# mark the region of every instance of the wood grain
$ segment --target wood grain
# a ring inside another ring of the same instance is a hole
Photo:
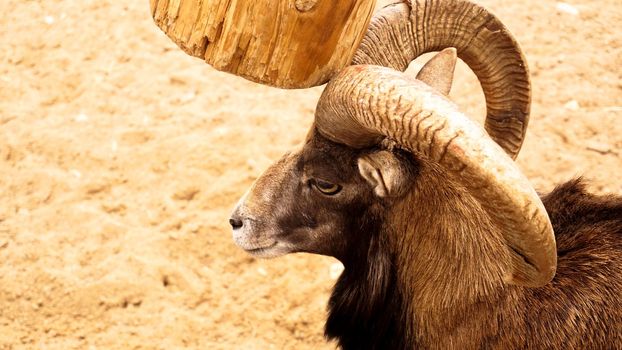
[[[235,74],[256,82],[283,88],[305,88],[323,84],[339,70],[349,64],[367,28],[376,0],[164,0],[150,0],[152,15],[157,25],[179,46],[190,55],[201,58],[217,69]]]

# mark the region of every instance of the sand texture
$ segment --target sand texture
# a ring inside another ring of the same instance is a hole
[[[304,138],[322,88],[288,91],[265,87],[213,69],[200,60],[183,54],[152,22],[147,1],[95,0],[2,0],[0,32],[0,349],[333,349],[322,337],[326,303],[339,265],[331,258],[300,254],[272,260],[256,260],[234,246],[227,221],[232,207],[261,171]],[[550,191],[555,184],[580,175],[591,181],[593,191],[622,194],[622,2],[618,0],[577,0],[568,7],[549,0],[481,0],[513,30],[528,59],[533,80],[533,104],[530,130],[517,163],[539,191]],[[452,96],[464,110],[482,120],[484,100],[476,81],[462,64]]]

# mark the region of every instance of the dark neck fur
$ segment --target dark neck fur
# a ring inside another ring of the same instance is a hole
[[[325,334],[327,338],[337,340],[342,349],[406,349],[408,343],[404,326],[409,320],[396,319],[396,315],[403,315],[403,299],[397,284],[396,264],[395,257],[389,246],[387,234],[380,232],[381,220],[366,220],[370,224],[364,224],[357,239],[358,247],[351,250],[351,254],[341,259],[344,264],[345,269],[335,286],[328,305],[329,314],[325,327]]]

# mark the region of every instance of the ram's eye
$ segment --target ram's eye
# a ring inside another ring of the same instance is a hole
[[[317,189],[317,190],[326,195],[334,195],[338,193],[342,188],[342,186],[321,180],[316,179],[312,179],[310,182],[311,185]]]

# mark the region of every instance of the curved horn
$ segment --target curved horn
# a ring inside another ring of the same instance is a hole
[[[516,41],[502,23],[483,7],[465,0],[409,0],[408,3],[400,3],[387,6],[374,16],[360,46],[353,59],[353,64],[374,64],[404,71],[412,60],[426,52],[437,51],[450,47],[455,47],[460,58],[472,69],[480,81],[486,100],[487,112],[485,128],[490,135],[514,160],[520,151],[528,124],[530,107],[530,83],[526,61]]]
[[[329,82],[317,106],[315,120],[319,132],[333,141],[357,148],[376,144],[386,137],[393,140],[412,152],[437,163],[446,168],[449,174],[459,180],[478,201],[502,231],[510,250],[512,264],[506,281],[513,284],[538,287],[547,283],[554,277],[556,266],[556,246],[551,223],[542,203],[528,181],[516,167],[510,157],[474,122],[461,113],[451,101],[425,84],[403,73],[387,68],[375,66],[350,66]]]

